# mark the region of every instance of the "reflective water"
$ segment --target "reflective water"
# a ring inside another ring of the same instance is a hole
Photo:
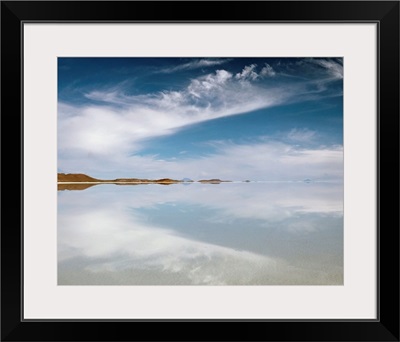
[[[84,189],[58,191],[58,285],[64,285],[319,285],[343,285],[343,188],[341,183],[301,183],[246,183],[150,185],[99,185]]]

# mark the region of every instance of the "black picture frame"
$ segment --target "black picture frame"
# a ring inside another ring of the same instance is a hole
[[[2,127],[1,212],[1,340],[8,341],[210,341],[254,341],[399,341],[399,5],[397,1],[211,1],[56,1],[1,1],[1,120]],[[21,54],[22,38],[21,31],[23,22],[58,22],[62,21],[87,22],[195,22],[344,22],[355,23],[376,22],[379,28],[378,47],[378,174],[378,220],[377,224],[378,240],[378,319],[374,320],[227,320],[70,320],[24,320],[22,316],[22,278],[23,262],[22,249],[23,199],[22,100],[21,93],[22,81]]]

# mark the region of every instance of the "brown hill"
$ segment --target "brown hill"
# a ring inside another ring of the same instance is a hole
[[[180,182],[180,181],[172,179],[166,178],[162,178],[164,179],[158,179],[153,182],[160,183],[176,183]]]
[[[99,180],[89,176],[85,174],[71,174],[59,173],[57,174],[58,178],[58,182],[99,182]]]
[[[232,182],[228,180],[212,179],[208,179],[210,180],[200,180],[197,182],[204,183],[219,184],[219,183],[224,182]]]
[[[111,181],[114,182],[136,182],[145,181],[147,180],[143,180],[136,178],[118,178]]]

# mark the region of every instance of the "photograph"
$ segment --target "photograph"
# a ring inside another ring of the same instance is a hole
[[[322,285],[344,286],[344,264],[343,186],[344,182],[343,101],[344,60],[342,56],[296,57],[67,57],[57,56],[57,285],[62,286],[87,285],[195,286]]]

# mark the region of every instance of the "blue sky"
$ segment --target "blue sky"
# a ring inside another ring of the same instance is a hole
[[[100,178],[134,177],[149,178],[171,177],[177,179],[188,177],[192,179],[215,178],[235,180],[301,180],[307,178],[318,180],[343,180],[343,62],[341,58],[225,58],[58,58],[58,171],[70,173],[82,172]]]

